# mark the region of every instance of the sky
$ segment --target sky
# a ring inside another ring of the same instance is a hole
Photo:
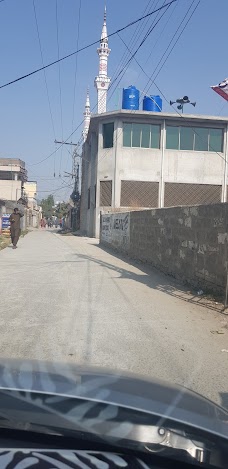
[[[167,10],[151,16],[139,26],[135,25],[109,39],[110,53],[108,67],[108,74],[113,81],[108,94],[107,110],[120,109],[122,88],[133,84],[142,92],[149,94],[159,94],[156,84],[162,93],[164,112],[175,112],[168,104],[169,100],[188,95],[192,101],[197,101],[196,108],[188,107],[188,113],[228,116],[228,103],[211,90],[210,86],[219,83],[228,76],[228,69],[226,53],[226,38],[228,11],[228,0],[220,0],[218,9],[214,0],[201,0],[196,10],[165,63],[166,57],[185,24],[184,16],[190,6],[189,16],[199,1],[185,0],[178,0]],[[58,148],[54,140],[65,140],[74,132],[69,142],[77,143],[81,137],[83,116],[87,87],[89,86],[92,111],[95,113],[97,96],[93,81],[98,72],[98,56],[96,50],[98,46],[94,45],[86,50],[46,69],[46,85],[43,71],[11,85],[0,89],[0,157],[21,158],[26,164],[29,180],[37,180],[39,200],[51,193],[55,195],[55,200],[67,200],[71,192],[72,179],[64,176],[72,170],[71,146],[64,146],[48,159],[47,157]],[[0,86],[28,73],[42,66],[41,50],[44,64],[47,64],[82,47],[99,40],[103,22],[104,0],[5,0],[0,3],[0,52],[1,56],[0,77]],[[161,6],[171,0],[107,0],[107,25],[109,34]],[[154,28],[137,53],[125,69],[124,66],[139,46],[152,24]],[[148,86],[148,76],[153,78],[163,65],[154,83],[150,81]],[[175,33],[174,41],[168,47]]]

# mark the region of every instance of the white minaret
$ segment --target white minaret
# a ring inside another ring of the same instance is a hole
[[[86,99],[85,110],[83,114],[84,116],[84,127],[82,133],[82,135],[85,143],[89,129],[91,116],[90,107],[89,89],[87,89],[87,94]]]
[[[105,6],[104,17],[104,22],[101,37],[100,46],[97,50],[99,57],[99,75],[95,79],[94,83],[97,90],[98,96],[98,101],[97,110],[98,114],[106,112],[107,93],[111,79],[107,75],[107,71],[108,57],[111,51],[108,47],[108,38],[106,20],[106,8]]]

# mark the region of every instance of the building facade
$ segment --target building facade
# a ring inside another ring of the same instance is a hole
[[[28,227],[39,227],[41,215],[41,207],[38,206],[36,198],[37,194],[37,181],[27,181],[27,171],[25,167],[25,163],[21,159],[5,158],[0,158],[0,204],[1,206],[0,215],[6,213],[12,213],[14,206],[23,207],[24,215],[22,222],[22,228],[25,229]]]
[[[82,163],[81,231],[90,236],[99,237],[101,211],[136,210],[140,208],[163,207],[182,205],[193,205],[227,201],[228,124],[228,119],[221,117],[194,115],[182,115],[158,112],[153,113],[145,111],[130,111],[122,110],[92,116],[88,136],[83,148]]]
[[[23,194],[27,203],[27,226],[32,226],[30,227],[38,228],[40,224],[40,222],[42,215],[42,210],[40,206],[38,205],[37,200],[37,182],[35,181],[28,181],[24,183],[24,187]]]
[[[20,199],[22,195],[23,191],[24,184],[27,180],[27,172],[25,168],[25,164],[22,160],[18,159],[10,158],[0,158],[0,199],[7,200],[16,201]]]

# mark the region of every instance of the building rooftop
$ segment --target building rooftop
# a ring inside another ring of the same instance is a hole
[[[5,166],[10,165],[8,166],[13,165],[17,165],[21,167],[21,168],[25,168],[25,162],[20,159],[16,158],[0,158],[0,165]]]
[[[94,130],[99,122],[103,120],[107,120],[109,118],[131,118],[143,118],[147,119],[150,118],[154,120],[160,121],[164,119],[168,120],[177,121],[181,121],[196,122],[201,123],[212,122],[218,124],[228,124],[228,117],[216,116],[203,115],[197,114],[183,114],[173,113],[155,112],[139,110],[135,111],[122,109],[99,114],[95,114],[91,116],[90,130]]]

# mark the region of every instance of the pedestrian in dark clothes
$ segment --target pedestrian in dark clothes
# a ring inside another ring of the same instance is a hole
[[[11,238],[13,245],[13,249],[15,249],[17,248],[17,244],[21,233],[20,224],[20,220],[23,215],[20,211],[19,213],[18,207],[14,208],[14,212],[10,215],[10,228]]]

